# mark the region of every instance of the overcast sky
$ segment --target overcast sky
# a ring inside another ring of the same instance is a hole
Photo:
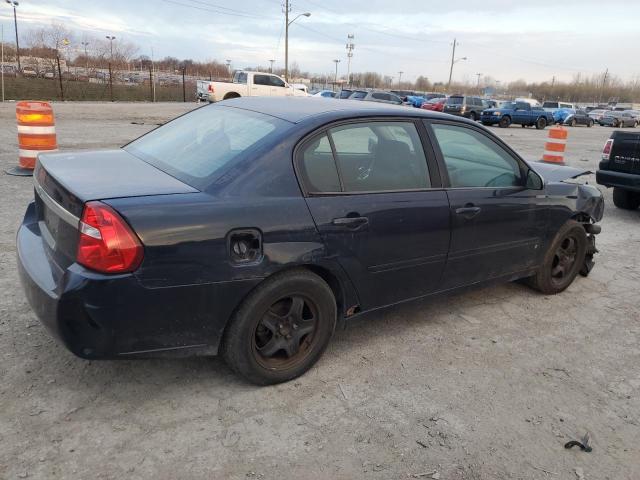
[[[333,59],[341,59],[340,74],[346,73],[346,38],[349,33],[355,34],[352,71],[374,71],[397,78],[402,69],[404,79],[413,80],[419,75],[425,75],[433,81],[447,81],[453,37],[460,42],[455,56],[468,58],[455,64],[453,79],[475,81],[478,72],[504,82],[519,79],[541,81],[553,78],[569,80],[578,72],[589,75],[606,70],[626,81],[640,75],[640,0],[546,0],[524,1],[498,0],[292,0],[292,16],[309,11],[312,17],[299,19],[290,27],[290,62],[297,62],[301,69],[316,73],[334,72]],[[152,47],[156,58],[168,55],[180,58],[232,60],[232,68],[267,64],[274,57],[277,66],[284,66],[283,14],[280,0],[20,0],[18,19],[20,32],[58,20],[76,32],[79,42],[83,31],[102,37],[107,34],[136,43],[140,53],[150,55]],[[0,5],[0,17],[6,41],[14,38],[12,9],[3,1]]]

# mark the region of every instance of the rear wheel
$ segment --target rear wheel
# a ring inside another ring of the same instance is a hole
[[[545,255],[543,263],[537,273],[529,279],[530,286],[545,294],[557,294],[566,289],[573,281],[583,265],[587,249],[587,238],[586,233],[582,225],[574,220],[570,220],[563,225],[558,232]]]
[[[535,125],[536,129],[544,129],[547,125],[547,120],[543,117],[541,117],[537,120]]]
[[[477,116],[475,112],[472,111],[469,115],[469,119],[473,121],[476,121],[477,120]]]
[[[572,127],[576,127],[577,125],[577,121],[575,118],[571,120],[570,125]]]
[[[587,127],[589,128],[593,127],[594,123],[594,121],[593,120],[589,120],[587,123]]]
[[[508,116],[503,116],[500,120],[498,124],[500,128],[506,128],[510,126],[511,122],[511,118]]]
[[[640,205],[640,193],[622,189],[618,187],[614,187],[613,194],[613,201],[615,206],[622,209],[633,210],[637,209]]]
[[[279,274],[267,280],[247,297],[231,320],[225,332],[222,344],[222,356],[231,369],[253,383],[263,385],[285,382],[303,374],[318,360],[326,348],[333,333],[336,321],[336,304],[332,289],[319,277],[303,268]]]

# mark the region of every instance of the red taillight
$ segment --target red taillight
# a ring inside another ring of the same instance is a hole
[[[141,242],[125,221],[110,207],[103,203],[95,201],[85,204],[79,227],[80,233],[77,255],[77,262],[90,269],[105,273],[121,273],[130,272],[138,268],[143,258],[143,248]]]
[[[213,93],[214,91],[213,85],[210,82],[208,85],[208,91],[209,93]]]
[[[602,160],[609,160],[614,140],[612,139],[608,139],[605,144],[603,148],[602,155]]]

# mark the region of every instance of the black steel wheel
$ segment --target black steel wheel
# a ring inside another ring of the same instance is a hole
[[[613,192],[613,199],[614,205],[618,208],[629,210],[633,210],[637,209],[640,205],[640,192],[635,192],[631,191],[618,187],[614,187]]]
[[[500,128],[507,128],[510,126],[511,122],[511,118],[508,116],[503,116],[499,121],[498,125],[499,125]]]
[[[538,118],[535,125],[536,129],[543,129],[547,126],[547,122],[546,118],[542,117],[541,117],[539,118]]]
[[[544,294],[555,294],[563,291],[571,284],[583,266],[587,249],[587,236],[584,227],[574,220],[570,220],[561,227],[546,253],[543,262],[538,271],[530,280],[530,285]]]
[[[253,383],[263,385],[285,382],[303,374],[318,360],[326,348],[333,333],[336,321],[336,303],[332,290],[322,278],[305,269],[297,269],[275,275],[256,288],[244,301],[229,323],[224,335],[221,349],[223,358],[234,371]]]

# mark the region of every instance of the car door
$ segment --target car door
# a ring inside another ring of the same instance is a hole
[[[280,96],[293,95],[292,89],[288,87],[284,81],[278,77],[274,75],[269,75],[270,86],[270,96]]]
[[[433,157],[427,160],[421,139],[425,134],[424,126],[417,121],[375,118],[333,125],[324,128],[305,141],[296,153],[296,166],[310,211],[330,256],[335,256],[356,286],[363,309],[375,308],[428,294],[438,288],[449,248],[449,206],[446,193],[442,188]]]
[[[531,109],[530,105],[524,102],[516,102],[515,109],[513,115],[513,123],[522,124],[527,124],[531,122]]]
[[[251,86],[251,96],[271,96],[271,86],[270,82],[269,75],[259,74],[253,74],[253,82]]]
[[[443,177],[451,209],[451,242],[448,259],[442,283],[444,289],[459,287],[528,270],[537,265],[541,259],[545,227],[546,208],[537,200],[542,183],[535,173],[529,174],[528,168],[508,147],[486,132],[472,126],[436,121],[430,121],[429,131]],[[527,187],[527,179],[538,178],[536,189]]]

